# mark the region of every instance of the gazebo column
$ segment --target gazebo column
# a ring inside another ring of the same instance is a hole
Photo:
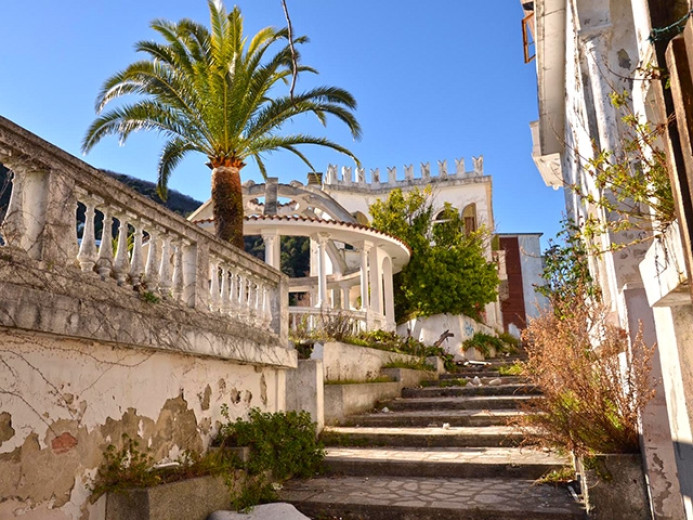
[[[265,248],[265,263],[274,268],[280,269],[280,237],[276,231],[274,232],[261,233]]]
[[[371,243],[363,241],[360,254],[360,261],[361,265],[360,270],[360,280],[361,302],[361,309],[367,311],[370,307],[369,302],[368,281],[368,263],[369,253],[372,248]]]
[[[314,238],[318,244],[317,265],[318,287],[317,302],[316,306],[324,309],[328,307],[327,282],[327,243],[330,235],[327,233],[318,233]]]
[[[346,284],[341,284],[339,288],[341,295],[341,309],[349,311],[351,307],[350,304],[350,296],[351,286]]]
[[[384,260],[382,273],[383,281],[383,290],[384,312],[387,324],[390,329],[394,330],[395,326],[394,297],[394,292],[392,270],[392,263],[389,257]]]
[[[379,249],[376,247],[371,247],[368,253],[369,272],[370,294],[370,310],[371,310],[382,315],[382,286],[381,282],[382,278],[379,257]]]

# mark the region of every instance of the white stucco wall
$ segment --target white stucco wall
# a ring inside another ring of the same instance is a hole
[[[476,321],[469,317],[462,315],[439,314],[433,316],[412,319],[405,323],[398,325],[397,330],[398,334],[405,337],[409,335],[428,345],[434,344],[446,330],[454,335],[446,340],[440,345],[447,352],[455,357],[455,361],[462,361],[464,357],[461,347],[463,342],[472,337],[477,331],[495,336],[495,331],[490,327]]]
[[[520,252],[520,260],[522,272],[523,292],[523,296],[525,304],[525,312],[527,320],[538,317],[541,312],[548,309],[549,303],[546,297],[536,292],[534,288],[543,284],[543,280],[541,276],[544,268],[541,251],[540,240],[541,234],[527,234],[525,235],[518,235],[518,241]]]
[[[222,417],[220,411],[222,403],[229,404],[231,419],[245,415],[252,406],[267,411],[284,410],[284,370],[242,365],[233,362],[172,352],[124,348],[92,342],[27,335],[0,329],[0,464],[0,497],[8,499],[0,503],[0,518],[8,520],[17,516],[27,519],[55,520],[103,518],[103,499],[93,505],[88,504],[89,485],[108,445],[122,445],[122,435],[127,434],[157,461],[173,460],[186,449],[200,451],[206,448]]]

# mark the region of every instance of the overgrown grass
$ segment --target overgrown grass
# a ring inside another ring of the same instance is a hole
[[[577,455],[589,455],[593,453],[627,453],[639,451],[638,423],[641,412],[654,394],[653,383],[649,375],[654,348],[644,344],[641,330],[630,343],[627,333],[608,321],[609,311],[596,297],[586,298],[571,295],[552,298],[552,309],[533,321],[525,331],[525,348],[528,354],[525,374],[543,392],[543,397],[528,405],[527,410],[534,413],[524,416],[523,424],[540,430],[537,440],[564,447]],[[577,290],[575,294],[587,294],[584,290]]]
[[[127,435],[123,435],[121,449],[112,444],[108,446],[104,455],[104,459],[91,485],[91,491],[90,502],[94,502],[102,495],[109,492],[121,493],[133,488],[144,488],[187,479],[210,475],[222,475],[233,481],[235,473],[240,466],[236,457],[220,452],[209,452],[203,455],[187,451],[170,465],[162,467],[156,467],[154,459],[140,448],[138,442]]]
[[[523,364],[519,362],[516,362],[511,365],[500,365],[498,368],[499,374],[502,376],[521,376],[524,372],[524,368]]]
[[[468,384],[468,380],[465,378],[457,378],[453,379],[443,379],[436,381],[422,381],[421,384],[422,386],[427,387],[436,386],[445,388],[448,387],[463,387]]]
[[[394,360],[396,361],[391,361],[383,365],[382,368],[397,368],[417,370],[424,371],[435,371],[434,367],[422,360],[416,361]]]
[[[575,480],[576,476],[575,471],[572,467],[564,467],[558,470],[552,470],[535,481],[536,484],[562,485]]]
[[[315,328],[311,331],[307,320],[300,320],[292,334],[292,340],[295,344],[301,359],[309,358],[315,341],[333,340],[355,345],[387,351],[411,355],[423,358],[436,355],[442,359],[447,370],[452,370],[454,366],[454,357],[441,348],[427,345],[411,337],[402,337],[393,332],[380,330],[365,332],[356,332],[354,324],[347,314],[333,314],[322,316]]]
[[[383,375],[377,377],[369,378],[365,380],[349,379],[325,380],[324,385],[346,385],[357,384],[378,383],[394,382],[394,379],[388,376]]]

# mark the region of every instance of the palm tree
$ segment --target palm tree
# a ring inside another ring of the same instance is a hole
[[[171,172],[188,152],[201,152],[207,156],[212,173],[212,196],[216,235],[243,249],[243,209],[240,172],[249,158],[255,160],[261,173],[267,176],[262,154],[283,149],[297,155],[314,172],[313,166],[297,145],[310,144],[328,147],[358,160],[349,150],[325,138],[302,134],[282,135],[280,130],[284,123],[301,114],[312,113],[325,125],[327,115],[332,115],[346,123],[355,139],[360,137],[361,129],[353,113],[357,105],[351,93],[336,87],[322,86],[294,95],[277,95],[277,83],[288,83],[298,57],[294,47],[308,40],[301,36],[289,43],[287,30],[268,27],[259,31],[250,41],[243,34],[243,18],[237,6],[228,15],[222,4],[209,0],[211,32],[204,26],[187,19],[175,23],[161,20],[152,21],[151,26],[166,42],[141,41],[136,44],[136,50],[147,55],[147,59],[135,62],[106,80],[97,98],[96,109],[98,116],[88,129],[82,145],[83,151],[87,152],[106,135],[116,134],[123,143],[134,130],[157,130],[168,138],[158,164],[158,192],[164,199]],[[128,94],[136,96],[132,103],[117,105],[104,113],[104,106]],[[313,68],[297,65],[295,71],[317,73]]]

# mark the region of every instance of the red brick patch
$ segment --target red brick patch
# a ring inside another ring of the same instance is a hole
[[[68,452],[78,444],[77,439],[68,432],[65,432],[53,439],[51,444],[53,450],[55,454],[60,454]]]

